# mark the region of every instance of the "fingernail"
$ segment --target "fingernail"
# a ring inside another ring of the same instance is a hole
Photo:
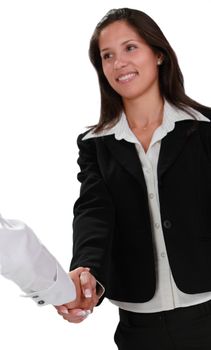
[[[84,284],[88,283],[88,281],[87,272],[83,273],[83,271],[80,276],[80,280],[82,284]]]
[[[81,311],[76,315],[78,316],[86,318],[91,314],[91,310],[83,310],[85,311]]]
[[[68,310],[66,309],[65,309],[61,311],[63,314],[68,314]]]
[[[87,315],[86,311],[80,311],[75,315],[78,316],[83,317],[87,316]]]
[[[86,299],[87,298],[91,298],[92,296],[92,291],[89,289],[85,289],[84,294]]]
[[[64,314],[68,314],[68,311],[66,307],[62,306],[62,308],[61,306],[59,311]]]

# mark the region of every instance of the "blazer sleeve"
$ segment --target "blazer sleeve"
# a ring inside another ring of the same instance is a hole
[[[84,134],[78,136],[79,155],[78,162],[81,171],[78,174],[78,180],[81,182],[80,195],[74,206],[73,235],[73,256],[70,268],[72,270],[79,266],[90,267],[90,271],[101,284],[106,288],[106,271],[108,270],[109,258],[109,251],[111,239],[114,228],[115,214],[111,196],[105,183],[99,168],[96,146],[96,138],[82,140]]]
[[[203,146],[203,148],[209,162],[210,164],[211,160],[211,121],[209,122],[199,123],[199,130],[201,142]],[[211,117],[210,118],[211,120]]]

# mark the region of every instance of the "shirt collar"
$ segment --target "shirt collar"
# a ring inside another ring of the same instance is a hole
[[[162,123],[155,131],[153,138],[154,143],[156,139],[164,137],[167,133],[173,130],[175,126],[175,122],[184,120],[193,119],[193,117],[189,113],[178,108],[172,105],[165,100],[164,105],[164,114]],[[104,129],[96,134],[94,128],[86,134],[82,139],[85,140],[91,138],[101,137],[103,136],[114,135],[117,140],[123,139],[129,142],[136,143],[137,139],[132,131],[129,126],[125,113],[123,112],[120,117],[118,121],[114,126],[109,129]],[[199,112],[189,107],[190,112],[194,115],[197,120],[202,121],[211,121],[204,116]]]

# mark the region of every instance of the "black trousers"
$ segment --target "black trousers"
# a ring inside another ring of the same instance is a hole
[[[204,303],[188,307],[178,308],[173,310],[155,313],[135,313],[119,309],[120,319],[114,338],[119,350],[211,350],[211,301],[209,301]]]

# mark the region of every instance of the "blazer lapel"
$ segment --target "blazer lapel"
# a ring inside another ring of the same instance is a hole
[[[114,136],[115,135],[110,135],[108,136],[102,137],[104,142],[118,162],[143,186],[144,186],[146,190],[146,186],[143,172],[141,164],[134,144],[126,141],[122,139],[123,140],[116,140]]]
[[[175,123],[175,128],[164,137],[161,142],[161,147],[159,156],[157,172],[158,172],[158,182],[163,175],[168,169],[176,160],[179,155],[182,151],[190,136],[196,129],[199,121],[193,120],[186,120]]]
[[[164,137],[161,142],[161,146],[158,163],[158,182],[163,175],[168,169],[176,160],[179,155],[182,151],[191,134],[196,130],[198,123],[196,120],[186,120],[175,123],[175,128]],[[103,143],[104,142],[118,162],[144,187],[147,192],[145,180],[141,164],[134,144],[123,140],[116,140],[114,135],[102,136]]]

